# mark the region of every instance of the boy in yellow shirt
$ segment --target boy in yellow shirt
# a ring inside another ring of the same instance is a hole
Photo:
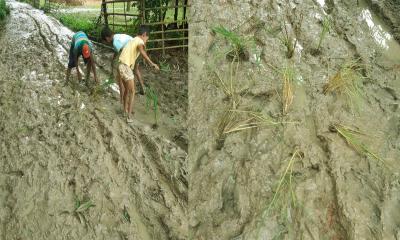
[[[133,121],[131,117],[132,107],[134,102],[135,92],[135,86],[134,79],[136,75],[143,88],[143,82],[139,68],[138,64],[136,64],[136,61],[140,54],[141,54],[146,61],[157,70],[159,70],[158,65],[152,62],[148,56],[145,50],[145,46],[149,38],[150,31],[147,26],[140,26],[138,35],[127,43],[123,49],[121,53],[119,58],[118,73],[119,81],[123,83],[120,90],[123,97],[123,106],[124,112],[127,118],[127,122],[130,123]],[[134,73],[131,71],[134,70]]]

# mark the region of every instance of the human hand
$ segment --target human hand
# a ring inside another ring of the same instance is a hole
[[[157,64],[153,64],[153,67],[157,70],[159,71],[160,69],[158,65]]]

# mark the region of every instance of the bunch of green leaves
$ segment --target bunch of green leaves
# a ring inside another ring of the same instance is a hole
[[[166,60],[161,60],[159,64],[160,64],[160,69],[162,72],[169,73],[171,72],[171,68],[170,64],[168,64]]]
[[[93,202],[89,199],[90,200],[84,200],[80,201],[78,198],[75,203],[75,207],[73,212],[74,214],[78,219],[81,223],[86,223],[87,221],[84,214],[91,208],[95,206]]]
[[[376,160],[381,164],[386,165],[385,161],[379,156],[375,153],[370,150],[369,146],[368,146],[360,140],[364,137],[368,137],[370,139],[369,135],[358,130],[350,127],[339,124],[336,124],[332,126],[332,130],[337,132],[340,136],[344,138],[347,144],[351,147],[358,153],[361,155],[365,156],[367,158],[371,158]]]
[[[10,9],[6,4],[5,0],[0,0],[0,21],[5,19],[6,16],[10,13]]]
[[[263,212],[262,217],[262,224],[266,221],[267,218],[271,218],[272,216],[276,216],[278,221],[280,224],[280,228],[278,233],[273,239],[279,238],[288,231],[290,225],[294,225],[296,214],[300,212],[299,208],[300,208],[296,195],[295,190],[295,182],[293,170],[293,167],[296,161],[297,160],[302,158],[303,156],[300,151],[296,149],[288,162],[284,171],[280,177],[276,187],[274,191],[274,194],[267,207]]]
[[[151,108],[153,109],[155,125],[159,124],[158,123],[158,97],[157,93],[154,89],[149,86],[147,86],[145,91],[146,97],[146,109],[149,110],[151,106]]]
[[[220,36],[222,36],[229,44],[229,48],[227,52],[225,54],[237,60],[239,60],[245,58],[248,54],[248,48],[252,47],[254,44],[254,40],[253,42],[252,38],[240,36],[239,34],[229,30],[226,28],[222,26],[212,28],[213,32]]]
[[[330,31],[331,27],[331,18],[330,20],[329,16],[325,16],[322,21],[322,29],[320,35],[320,37],[317,49],[319,51],[323,41],[325,38],[327,33]]]
[[[340,68],[333,77],[331,77],[325,85],[323,90],[325,94],[332,92],[342,94],[346,97],[350,107],[354,107],[358,108],[360,105],[363,98],[363,94],[361,90],[362,81],[364,78],[361,72],[363,68],[358,62],[360,61],[357,59],[355,60],[347,60]]]

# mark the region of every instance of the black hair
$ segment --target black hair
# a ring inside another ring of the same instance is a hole
[[[106,40],[106,37],[111,37],[113,34],[112,30],[107,26],[106,26],[102,29],[101,34],[101,36],[102,40]]]
[[[141,25],[139,28],[138,35],[143,35],[145,33],[148,35],[150,35],[150,29],[149,27],[145,25]]]

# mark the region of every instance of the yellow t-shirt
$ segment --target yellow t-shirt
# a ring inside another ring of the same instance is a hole
[[[119,59],[120,62],[125,64],[129,66],[132,70],[134,68],[135,64],[136,61],[140,54],[140,52],[138,48],[139,45],[144,45],[144,41],[139,37],[135,37],[126,44],[121,53]]]

